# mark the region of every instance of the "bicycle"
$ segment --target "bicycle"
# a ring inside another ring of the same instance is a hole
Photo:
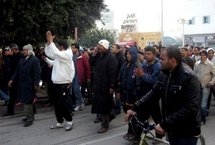
[[[129,120],[129,124],[131,124],[132,129],[135,133],[134,127],[137,127],[141,129],[142,131],[140,138],[140,139],[139,143],[135,142],[130,142],[131,145],[133,144],[144,145],[170,145],[170,143],[166,140],[161,139],[156,137],[152,132],[152,131],[155,127],[155,124],[151,123],[151,125],[147,119],[143,124],[137,117],[137,116],[133,115],[135,116],[132,116]],[[197,145],[206,145],[204,137],[201,133],[198,137],[198,140]]]

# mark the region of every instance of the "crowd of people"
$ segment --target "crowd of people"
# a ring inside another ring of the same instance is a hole
[[[14,115],[16,102],[24,105],[25,118],[22,120],[25,127],[32,125],[34,120],[34,114],[36,110],[35,105],[37,98],[36,94],[39,87],[46,87],[49,99],[49,103],[54,106],[56,119],[56,124],[50,126],[51,129],[60,128],[64,127],[66,131],[71,131],[74,123],[72,115],[74,111],[79,111],[84,109],[85,105],[92,104],[92,113],[97,114],[94,123],[101,123],[101,127],[97,133],[104,133],[108,131],[110,122],[123,110],[125,114],[125,120],[127,121],[131,115],[137,115],[140,121],[145,121],[151,116],[156,124],[155,130],[157,137],[161,138],[167,133],[171,145],[196,145],[197,137],[201,131],[201,125],[205,124],[209,112],[211,96],[215,96],[215,57],[213,48],[203,48],[186,45],[180,48],[177,48],[173,46],[165,47],[155,45],[145,47],[143,50],[135,46],[127,46],[123,48],[117,44],[110,44],[108,40],[102,39],[92,49],[84,49],[75,42],[69,46],[65,41],[54,42],[55,35],[51,31],[47,31],[46,36],[46,47],[41,47],[39,51],[34,51],[33,47],[29,44],[23,46],[21,52],[18,46],[14,43],[0,51],[0,97],[4,100],[7,107],[7,112],[2,116]],[[135,130],[128,124],[128,130],[124,137],[127,140],[132,141],[140,139],[141,130]],[[42,79],[42,86],[39,85]]]

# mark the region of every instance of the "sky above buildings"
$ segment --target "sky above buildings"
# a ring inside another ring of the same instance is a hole
[[[128,14],[135,13],[138,20],[138,31],[148,32],[152,32],[161,31],[161,2],[162,0],[104,0],[105,3],[112,12],[113,10],[114,16],[114,28],[116,29],[120,29],[120,27],[123,22]],[[184,2],[187,1],[191,1],[189,0],[163,0],[163,26],[164,31],[166,34],[171,33],[176,33],[176,31],[180,31],[181,27],[181,26],[177,21],[178,19],[187,17],[185,13],[184,15]]]

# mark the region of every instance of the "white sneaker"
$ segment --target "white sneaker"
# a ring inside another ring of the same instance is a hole
[[[82,104],[79,109],[80,110],[82,110],[86,107],[84,106],[86,105]]]
[[[69,131],[72,130],[74,122],[73,124],[73,121],[69,122],[67,122],[65,126],[65,131]]]
[[[56,123],[56,124],[51,126],[50,129],[63,128],[64,126],[64,124],[62,123]]]
[[[74,109],[74,111],[79,111],[80,110],[80,106],[76,106]]]

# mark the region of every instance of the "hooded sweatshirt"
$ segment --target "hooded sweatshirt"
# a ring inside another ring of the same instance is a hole
[[[136,101],[136,98],[133,93],[136,85],[136,78],[134,74],[135,67],[136,69],[137,67],[137,55],[138,53],[137,48],[133,47],[130,48],[129,47],[125,54],[125,57],[129,51],[131,55],[131,61],[129,62],[126,56],[126,61],[122,66],[120,70],[120,79],[119,77],[120,87],[118,88],[121,88],[120,91],[123,96],[124,99],[127,103],[132,104]]]

